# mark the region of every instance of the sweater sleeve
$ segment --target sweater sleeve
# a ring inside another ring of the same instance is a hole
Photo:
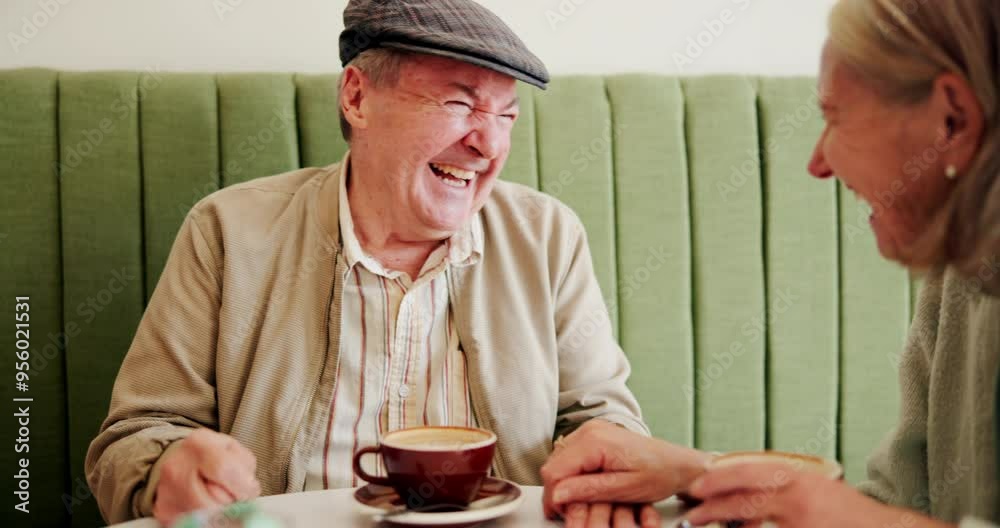
[[[151,514],[160,459],[165,451],[199,427],[217,427],[214,381],[214,349],[217,331],[217,315],[221,284],[216,253],[203,235],[193,210],[180,229],[164,270],[115,381],[108,415],[88,450],[85,465],[87,479],[105,519],[111,524]]]
[[[858,486],[858,490],[883,503],[928,513],[929,509],[927,453],[927,430],[929,375],[936,339],[942,292],[942,275],[937,272],[928,277],[920,297],[915,317],[910,329],[899,363],[899,380],[901,395],[900,417],[897,424],[871,456],[867,464],[868,480]]]
[[[626,356],[615,340],[608,312],[593,270],[591,257],[582,225],[577,224],[571,245],[570,260],[558,291],[556,307],[557,340],[559,348],[559,409],[555,431],[556,436],[568,434],[590,419],[599,418],[622,426],[634,432],[649,436],[649,430],[643,421],[638,403],[626,384],[631,371]]]

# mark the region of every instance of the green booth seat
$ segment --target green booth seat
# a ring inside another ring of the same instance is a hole
[[[559,76],[545,92],[522,87],[522,111],[503,178],[548,192],[574,208],[586,226],[596,271],[620,340],[634,367],[630,383],[656,436],[710,450],[777,449],[809,452],[842,460],[850,482],[863,478],[865,457],[892,425],[897,411],[896,362],[910,318],[916,286],[907,273],[879,256],[862,207],[835,183],[809,178],[805,168],[822,126],[813,79],[727,76],[682,78],[655,75]],[[113,381],[184,216],[200,198],[224,186],[301,167],[331,164],[345,153],[336,111],[336,75],[127,72],[68,72],[22,69],[0,71],[0,243],[3,252],[0,317],[12,329],[17,296],[30,296],[31,340],[30,515],[5,508],[4,525],[87,527],[103,523],[84,480],[83,458],[107,411]],[[9,448],[0,452],[4,472],[14,472],[20,454]],[[12,383],[3,383],[4,401],[23,396]],[[13,378],[14,354],[3,355],[3,373]],[[8,498],[18,484],[8,477]]]

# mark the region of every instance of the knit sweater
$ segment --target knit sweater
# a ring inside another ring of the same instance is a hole
[[[863,492],[885,503],[916,510],[947,522],[960,522],[963,527],[994,526],[982,520],[1000,524],[1000,491],[998,487],[997,379],[1000,362],[1000,298],[985,294],[978,279],[966,279],[950,269],[933,271],[927,278],[900,363],[901,411],[898,424],[872,456],[868,465],[869,481],[858,486]]]

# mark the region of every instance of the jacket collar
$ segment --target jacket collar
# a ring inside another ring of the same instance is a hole
[[[346,185],[350,167],[350,152],[347,151],[341,161],[325,168],[319,187],[318,196],[316,200],[320,226],[334,247],[352,256],[354,261],[362,256],[363,251],[352,233],[344,234],[341,228],[346,227],[353,230],[353,224],[349,218],[342,218],[344,212],[350,213],[346,197]],[[481,260],[485,244],[484,229],[481,212],[477,212],[463,229],[448,240],[448,259],[453,268],[460,268],[474,265]]]
[[[342,244],[339,226],[339,191],[342,162],[338,162],[324,168],[318,183],[318,190],[312,198],[314,209],[312,214],[318,223],[323,238],[339,252]]]

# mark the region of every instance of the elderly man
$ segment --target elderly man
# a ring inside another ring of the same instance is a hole
[[[166,524],[182,513],[259,495],[360,485],[349,463],[358,447],[377,443],[385,431],[426,424],[476,426],[496,431],[499,439],[493,470],[500,477],[527,484],[540,484],[539,471],[556,439],[594,418],[647,435],[636,401],[625,386],[629,365],[613,338],[580,222],[565,206],[530,189],[497,180],[509,153],[511,130],[518,115],[517,79],[544,88],[549,79],[545,67],[495,15],[469,0],[352,1],[345,10],[339,109],[350,152],[339,164],[263,178],[216,192],[195,206],[181,228],[161,278],[116,381],[109,415],[87,454],[87,478],[109,522],[152,514]],[[611,515],[611,506],[599,506],[594,516]]]

